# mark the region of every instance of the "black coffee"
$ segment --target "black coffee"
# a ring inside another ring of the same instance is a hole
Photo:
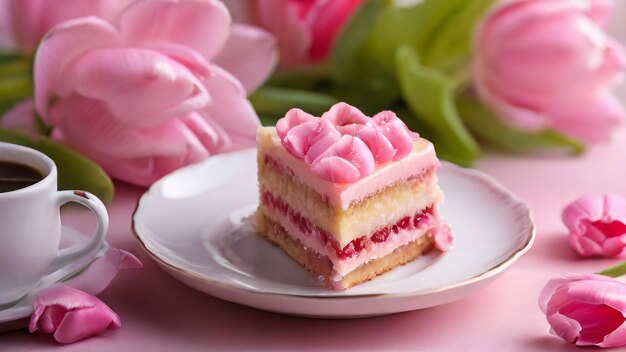
[[[13,191],[30,186],[38,182],[44,178],[42,174],[36,169],[30,166],[15,162],[5,161],[0,161],[0,193]]]

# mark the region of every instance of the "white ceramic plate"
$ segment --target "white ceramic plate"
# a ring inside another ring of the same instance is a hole
[[[302,316],[340,318],[375,316],[419,309],[458,300],[484,287],[529,249],[534,239],[534,227],[531,215],[526,205],[488,176],[480,172],[445,163],[438,173],[446,198],[441,210],[445,219],[452,227],[456,238],[453,249],[443,254],[431,253],[368,282],[344,291],[330,291],[319,287],[309,274],[278,249],[256,236],[244,219],[255,211],[258,200],[256,173],[256,151],[252,149],[212,157],[205,161],[170,174],[153,185],[141,198],[133,217],[133,230],[141,245],[162,268],[188,286],[222,299],[269,311]]]
[[[38,292],[58,282],[62,282],[81,274],[83,269],[87,267],[96,259],[104,255],[109,247],[108,243],[104,242],[98,250],[75,261],[63,268],[42,278],[38,284],[30,290],[30,292],[17,302],[9,307],[0,310],[0,331],[6,330],[10,329],[8,323],[6,328],[3,324],[30,316],[32,312],[32,304],[33,296]],[[61,236],[61,248],[67,248],[71,246],[86,242],[90,239],[88,236],[81,234],[77,231],[71,228],[63,226]]]

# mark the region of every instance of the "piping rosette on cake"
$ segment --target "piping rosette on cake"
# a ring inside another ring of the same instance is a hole
[[[258,234],[275,244],[322,282],[335,289],[344,289],[368,280],[409,261],[434,248],[443,251],[448,250],[452,241],[451,230],[442,221],[437,209],[444,196],[437,183],[436,170],[441,166],[432,144],[407,128],[405,124],[391,111],[384,111],[370,118],[354,107],[340,102],[318,118],[298,109],[292,109],[273,127],[263,127],[258,130],[258,177],[260,192],[260,204],[255,217],[255,224]]]

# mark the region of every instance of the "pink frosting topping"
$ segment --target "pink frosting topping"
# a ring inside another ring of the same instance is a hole
[[[276,125],[276,130],[282,144],[289,153],[308,164],[317,175],[326,180],[335,183],[352,183],[374,172],[377,166],[406,157],[413,150],[413,142],[419,138],[418,134],[410,131],[404,123],[392,111],[383,111],[370,118],[356,108],[345,103],[338,103],[320,117],[316,117],[298,109],[291,109]]]

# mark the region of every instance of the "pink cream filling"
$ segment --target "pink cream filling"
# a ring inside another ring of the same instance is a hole
[[[304,217],[279,198],[272,196],[268,191],[262,193],[261,200],[265,206],[272,210],[272,217],[282,225],[290,235],[299,241],[302,245],[328,257],[333,264],[335,270],[339,275],[344,276],[363,264],[375,259],[383,257],[391,253],[398,248],[406,245],[424,235],[434,236],[436,248],[445,251],[450,247],[452,240],[451,233],[446,225],[439,221],[438,217],[433,214],[433,208],[429,207],[414,215],[402,218],[398,223],[381,228],[372,234],[355,239],[342,248],[339,248],[339,243],[326,231],[312,224]]]

